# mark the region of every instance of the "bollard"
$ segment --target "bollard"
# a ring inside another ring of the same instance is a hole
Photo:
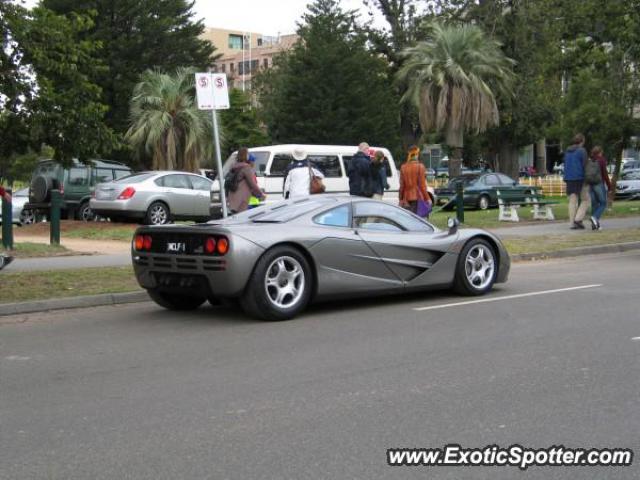
[[[456,183],[456,217],[460,223],[464,223],[464,198],[463,185],[461,181]]]
[[[52,190],[51,193],[50,224],[50,245],[60,245],[60,223],[62,200],[62,195],[59,190]]]
[[[3,196],[1,201],[2,205],[2,244],[4,248],[9,250],[13,249],[13,229],[12,221],[13,223],[12,212],[12,203],[6,201]],[[12,193],[11,189],[5,189],[7,193],[11,194]]]

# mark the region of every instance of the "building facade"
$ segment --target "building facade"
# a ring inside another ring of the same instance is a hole
[[[213,72],[226,73],[228,81],[229,88],[236,88],[251,92],[252,78],[260,69],[270,68],[273,64],[273,58],[279,53],[290,48],[296,43],[298,36],[294,34],[278,36],[268,36],[260,33],[212,28],[206,28],[201,37],[211,42],[216,47],[216,53],[221,55],[212,67]]]

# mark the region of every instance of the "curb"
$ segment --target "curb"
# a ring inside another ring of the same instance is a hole
[[[0,317],[11,315],[41,312],[55,310],[74,308],[81,308],[121,304],[134,303],[149,301],[149,297],[146,291],[138,292],[105,294],[45,300],[5,304],[0,305]]]
[[[515,262],[563,258],[577,257],[585,255],[603,254],[610,253],[619,253],[633,250],[640,249],[640,241],[636,242],[630,242],[588,246],[571,248],[549,253],[532,253],[511,255],[511,260]]]

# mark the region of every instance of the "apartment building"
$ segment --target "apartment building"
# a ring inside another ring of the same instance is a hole
[[[216,48],[216,53],[222,55],[212,67],[213,71],[227,74],[228,83],[230,88],[239,88],[247,91],[251,90],[251,77],[261,69],[270,68],[273,64],[273,58],[279,53],[292,47],[299,37],[294,34],[278,36],[268,36],[260,33],[214,28],[206,28],[201,37],[212,43]]]

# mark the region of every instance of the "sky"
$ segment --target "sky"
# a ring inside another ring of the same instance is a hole
[[[296,32],[296,22],[300,20],[310,0],[196,0],[194,8],[195,19],[203,18],[205,26],[238,30],[244,30],[267,35],[287,34]],[[363,23],[371,21],[367,10],[363,5],[362,0],[342,0],[341,6],[345,10],[356,10],[360,12],[360,19]],[[386,24],[380,14],[376,12],[373,21],[375,26],[382,27]],[[36,5],[38,0],[25,0],[25,4],[29,7]]]
[[[204,18],[204,22],[207,27],[211,27],[250,31],[267,35],[287,34],[296,32],[296,22],[300,20],[310,0],[196,0],[194,10],[197,18]],[[360,21],[365,22],[370,22],[368,11],[363,5],[362,0],[342,0],[341,5],[344,10],[356,10],[360,12]],[[380,15],[376,14],[373,20],[376,27],[384,26],[384,21]]]

